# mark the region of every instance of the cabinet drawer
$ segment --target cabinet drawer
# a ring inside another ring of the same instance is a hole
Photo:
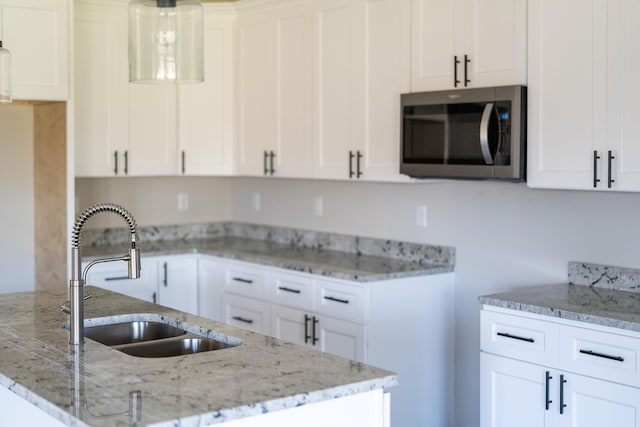
[[[225,265],[225,269],[223,285],[223,289],[231,292],[264,300],[268,300],[267,274],[260,268],[253,268],[249,266],[241,265]]]
[[[533,363],[541,363],[551,366],[556,366],[558,362],[558,348],[559,324],[529,318],[483,310],[481,314],[481,350],[486,352],[527,361]]]
[[[592,330],[584,328],[561,325],[560,330],[560,368],[568,371],[603,378],[608,380],[640,387],[640,368],[638,364],[640,349],[640,338],[619,335],[614,332],[605,332]]]
[[[368,315],[366,307],[368,296],[367,289],[343,283],[323,280],[316,280],[315,288],[316,298],[316,312],[337,318],[364,323]]]
[[[314,283],[313,278],[283,273],[272,273],[270,283],[271,301],[276,304],[292,307],[300,310],[313,311],[314,307]]]
[[[264,334],[269,334],[269,324],[270,306],[268,303],[250,298],[243,297],[227,293],[224,293],[222,297],[222,320],[226,323],[241,328]]]

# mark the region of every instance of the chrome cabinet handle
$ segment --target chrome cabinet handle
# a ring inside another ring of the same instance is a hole
[[[494,162],[493,157],[490,151],[489,142],[489,124],[491,117],[491,115],[494,110],[494,103],[486,103],[482,116],[480,124],[480,146],[484,160],[487,165],[493,165]]]

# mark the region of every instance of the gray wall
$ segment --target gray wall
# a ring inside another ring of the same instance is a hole
[[[0,105],[0,273],[0,293],[24,291],[35,290],[34,195],[34,178],[33,107],[29,105],[14,105]]]
[[[247,222],[452,246],[457,249],[456,284],[456,410],[458,427],[477,427],[479,415],[479,309],[478,296],[529,285],[566,283],[568,261],[582,261],[640,268],[640,194],[627,193],[532,190],[521,184],[486,182],[447,182],[400,184],[273,179],[227,178],[182,178],[77,179],[77,193],[83,207],[93,202],[111,200],[121,203],[132,211],[141,225],[215,221],[230,219]],[[192,205],[189,212],[177,212],[176,201],[178,191],[188,191]],[[427,228],[416,227],[416,206],[427,205]],[[121,226],[116,219],[105,216],[91,226]],[[324,216],[313,215],[315,197],[323,197]],[[252,207],[253,194],[260,194],[261,210],[256,212]]]
[[[482,182],[450,182],[406,184],[385,184],[265,179],[234,179],[231,185],[231,215],[233,220],[454,246],[457,250],[456,283],[456,409],[458,427],[477,427],[479,416],[479,295],[530,285],[566,283],[568,261],[582,261],[640,268],[640,194],[538,190],[532,190],[521,184]],[[427,205],[427,229],[416,227],[416,207],[419,203]],[[325,214],[321,218],[313,215],[313,197],[323,197]],[[253,193],[261,193],[262,211],[251,209]],[[426,310],[430,301],[424,301]]]

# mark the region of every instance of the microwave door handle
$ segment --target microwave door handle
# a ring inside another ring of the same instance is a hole
[[[489,142],[489,124],[494,107],[494,103],[489,103],[485,105],[480,124],[480,145],[483,157],[487,165],[492,165],[494,162],[492,155],[490,151]]]

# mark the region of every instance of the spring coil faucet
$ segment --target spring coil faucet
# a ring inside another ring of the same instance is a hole
[[[71,276],[69,288],[70,298],[70,345],[81,345],[84,341],[84,311],[83,304],[84,298],[83,294],[88,270],[94,265],[98,263],[117,261],[128,261],[128,275],[130,279],[140,278],[140,253],[136,245],[137,239],[136,222],[132,215],[126,210],[118,205],[110,203],[92,205],[78,216],[73,228],[71,240]],[[82,227],[91,216],[102,212],[109,212],[117,214],[125,220],[129,228],[130,234],[130,247],[128,253],[122,256],[105,258],[94,260],[86,266],[83,273],[81,263],[81,249],[80,242]]]

